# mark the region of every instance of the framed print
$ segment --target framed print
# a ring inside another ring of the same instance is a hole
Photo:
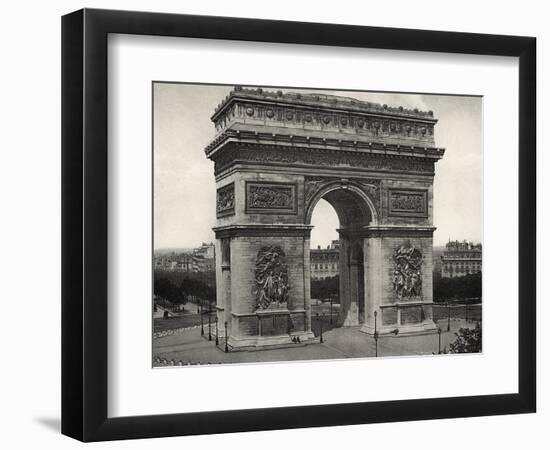
[[[84,441],[92,441],[535,412],[535,51],[535,38],[229,18],[81,9],[62,18],[63,187],[62,433]]]

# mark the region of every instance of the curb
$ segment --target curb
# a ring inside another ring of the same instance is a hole
[[[167,330],[153,333],[153,339],[155,339],[173,335],[177,333],[181,333],[187,331],[201,328],[200,324],[195,326],[189,327],[185,327],[174,329]]]

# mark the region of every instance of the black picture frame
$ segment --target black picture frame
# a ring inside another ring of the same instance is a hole
[[[530,37],[446,32],[232,18],[84,9],[62,17],[62,433],[83,441],[91,441],[341,425],[535,412],[536,406],[536,101],[536,38]],[[308,406],[111,418],[107,417],[107,264],[107,37],[111,33],[284,43],[507,56],[519,57],[519,293],[519,380],[518,393],[461,397]]]

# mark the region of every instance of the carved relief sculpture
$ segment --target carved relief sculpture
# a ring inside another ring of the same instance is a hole
[[[376,179],[349,179],[349,181],[358,184],[372,202],[377,212],[380,212],[380,180]],[[305,177],[305,204],[308,205],[314,196],[322,189],[326,186],[339,180],[338,178],[324,177]]]
[[[296,212],[296,186],[293,184],[277,183],[246,182],[246,206],[248,212],[277,213],[288,213],[292,214]]]
[[[428,212],[427,209],[427,190],[420,191],[406,190],[390,190],[389,195],[389,214],[392,216],[402,216],[427,217]]]
[[[305,204],[307,205],[318,191],[325,185],[333,181],[333,179],[324,177],[305,177]]]
[[[280,246],[263,247],[258,253],[255,268],[255,285],[253,293],[256,300],[256,309],[266,309],[272,307],[283,307],[287,304],[289,293],[289,285],[285,254]]]
[[[216,211],[217,217],[221,217],[227,215],[234,214],[235,203],[235,199],[234,182],[218,189],[217,192],[216,207]]]
[[[422,212],[424,209],[424,203],[422,195],[418,195],[414,194],[413,195],[407,194],[394,194],[392,197],[393,208],[396,209],[411,211],[416,212]]]
[[[415,159],[390,159],[374,155],[357,155],[338,152],[328,153],[309,149],[299,152],[284,150],[259,151],[253,147],[244,147],[225,157],[218,157],[215,164],[215,170],[218,174],[236,161],[244,161],[252,163],[256,163],[303,164],[315,166],[341,166],[367,168],[371,170],[380,170],[412,173],[433,174],[434,170],[434,161]]]
[[[414,247],[410,246],[401,246],[396,248],[392,256],[394,264],[392,279],[393,291],[396,295],[398,301],[417,298],[421,296],[422,277],[421,276],[422,255],[421,251]]]
[[[377,212],[380,213],[380,180],[376,179],[370,179],[364,180],[357,180],[362,186],[368,196],[371,200]]]

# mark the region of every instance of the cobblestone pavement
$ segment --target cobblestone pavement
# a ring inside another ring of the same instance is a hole
[[[168,336],[158,338],[153,340],[153,362],[154,366],[235,363],[247,363],[310,360],[351,358],[358,357],[375,357],[375,341],[373,337],[359,331],[359,327],[349,327],[345,328],[336,328],[324,333],[324,344],[318,343],[287,348],[252,351],[244,351],[224,353],[223,348],[223,339],[217,348],[213,336],[211,341],[201,336],[200,328],[190,329]],[[430,355],[438,352],[438,334],[403,337],[388,336],[381,337],[378,342],[378,357],[413,355]],[[454,341],[456,332],[461,327],[474,327],[475,323],[462,320],[451,320],[451,331],[447,332],[447,320],[438,322],[443,331],[441,335],[441,349],[448,348],[450,342]]]

